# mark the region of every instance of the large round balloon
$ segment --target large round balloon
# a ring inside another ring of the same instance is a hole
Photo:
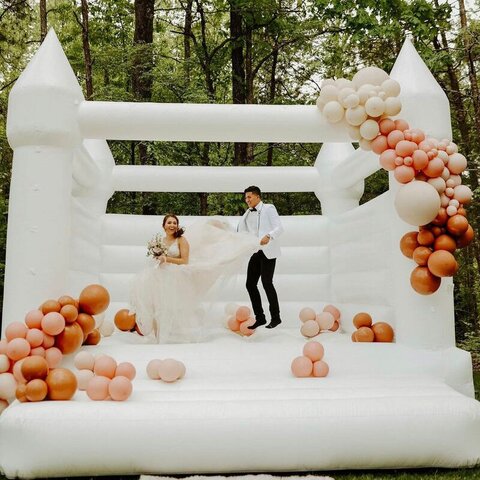
[[[417,266],[412,272],[410,279],[411,284],[414,290],[418,293],[424,295],[429,295],[437,291],[440,286],[442,279],[432,274],[429,269],[425,266]]]
[[[420,181],[414,181],[400,187],[395,198],[395,207],[400,218],[408,224],[417,226],[426,225],[436,218],[441,205],[439,195],[437,191],[433,186],[426,182]]]
[[[110,296],[107,290],[102,286],[97,284],[93,284],[84,288],[80,294],[79,301],[80,308],[82,312],[92,315],[96,315],[106,310],[110,302]]]
[[[78,383],[75,375],[70,370],[63,368],[55,368],[50,371],[46,378],[46,381],[48,389],[48,398],[51,400],[70,400],[76,392]]]
[[[77,322],[73,322],[73,323],[66,325],[64,330],[60,334],[55,337],[55,346],[60,349],[63,354],[69,354],[75,352],[82,345],[84,338],[84,334],[82,329]]]

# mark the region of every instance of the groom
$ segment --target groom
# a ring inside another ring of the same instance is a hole
[[[248,232],[258,237],[262,247],[255,253],[251,257],[248,265],[246,287],[250,297],[256,320],[254,324],[247,328],[254,329],[267,323],[262,305],[260,294],[257,285],[260,278],[268,299],[271,321],[265,328],[274,328],[281,323],[279,305],[276,291],[273,284],[273,277],[277,258],[281,253],[277,240],[283,230],[277,210],[273,204],[264,204],[261,199],[261,190],[256,186],[250,186],[244,190],[244,199],[249,207],[240,220],[237,231],[242,232]]]

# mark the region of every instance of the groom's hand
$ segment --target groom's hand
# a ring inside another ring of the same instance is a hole
[[[263,245],[261,246],[268,244],[270,240],[270,236],[269,235],[265,235],[260,241],[260,245]]]

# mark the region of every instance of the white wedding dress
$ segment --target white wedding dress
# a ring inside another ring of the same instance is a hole
[[[190,245],[189,263],[185,265],[161,264],[154,260],[134,278],[131,290],[130,310],[136,314],[136,321],[142,334],[154,336],[159,343],[185,343],[201,341],[204,337],[205,329],[213,325],[208,325],[200,305],[207,293],[221,276],[231,274],[244,261],[259,248],[259,239],[251,235],[232,231],[226,223],[216,219],[197,222],[186,230],[185,237]],[[168,256],[177,258],[181,257],[177,240],[169,247]]]

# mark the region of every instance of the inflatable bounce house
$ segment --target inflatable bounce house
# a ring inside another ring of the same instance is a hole
[[[455,347],[452,266],[436,266],[420,253],[435,256],[434,242],[422,237],[445,235],[444,257],[464,241],[467,227],[450,231],[450,218],[461,217],[469,193],[459,188],[463,159],[452,142],[448,99],[407,38],[390,76],[376,68],[362,70],[351,80],[325,80],[317,105],[236,105],[87,102],[55,34],[52,30],[11,91],[8,114],[8,138],[14,153],[9,210],[3,333],[47,299],[67,294],[77,298],[85,286],[98,283],[107,289],[112,299],[102,322],[111,324],[117,311],[128,306],[130,280],[145,264],[146,242],[161,229],[162,217],[106,214],[106,204],[114,192],[242,192],[247,185],[257,185],[265,192],[316,192],[323,215],[283,217],[282,256],[277,263],[275,282],[280,301],[283,323],[273,330],[257,329],[253,335],[242,336],[225,327],[225,311],[248,304],[244,267],[235,272],[209,304],[208,315],[219,318],[218,327],[205,342],[189,344],[152,344],[135,333],[116,331],[93,346],[81,346],[81,354],[107,355],[136,367],[132,395],[125,401],[95,401],[78,389],[71,399],[50,393],[50,401],[22,401],[25,390],[17,386],[0,416],[0,469],[8,478],[21,478],[156,473],[286,472],[427,467],[472,467],[480,463],[480,404],[475,400],[470,354]],[[314,167],[229,167],[117,166],[105,140],[245,142],[305,142],[322,144]],[[367,312],[376,323],[388,323],[394,331],[393,341],[362,342],[352,321],[359,312]],[[179,359],[187,369],[180,381],[166,382],[145,371],[153,359]],[[383,166],[390,171],[389,191],[360,206],[365,179]],[[6,391],[15,371],[14,360],[23,356],[7,349],[14,339],[2,345],[0,391]],[[322,342],[326,367],[312,369],[314,358],[298,360],[307,338]],[[325,308],[336,321],[319,334],[301,323],[318,319]],[[199,218],[180,218],[187,227]],[[61,366],[74,368],[67,354]],[[239,218],[224,218],[234,227]]]

